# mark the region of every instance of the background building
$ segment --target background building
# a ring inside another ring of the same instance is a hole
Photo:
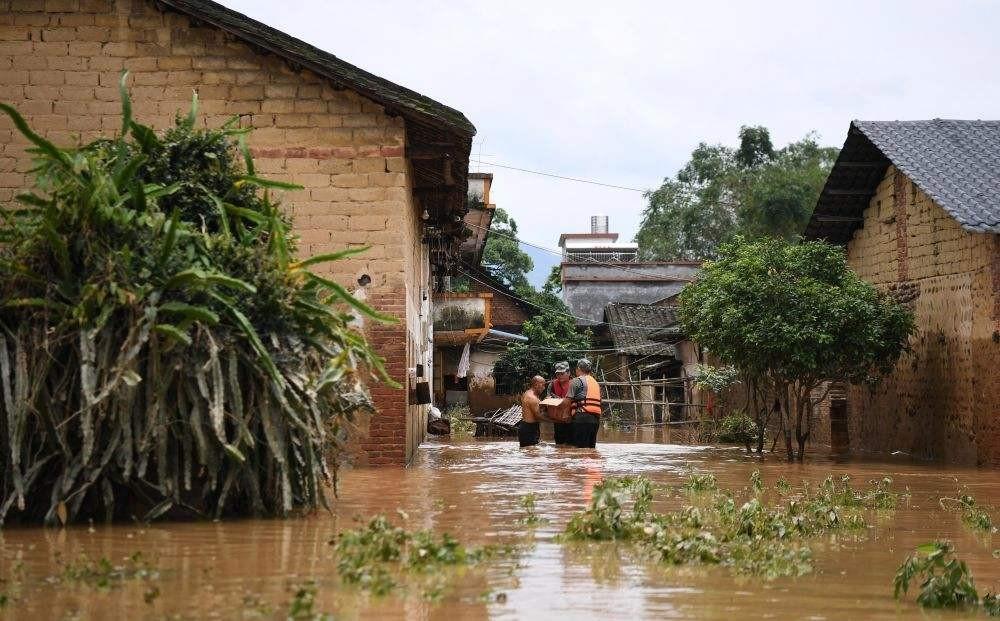
[[[650,304],[676,294],[698,273],[700,262],[638,262],[638,244],[618,242],[618,234],[608,232],[608,216],[593,216],[591,220],[591,231],[587,233],[565,233],[559,236],[559,245],[562,251],[561,274],[563,299],[581,327],[593,327],[599,331],[604,319],[605,308],[611,303]],[[607,334],[598,337],[606,341]]]

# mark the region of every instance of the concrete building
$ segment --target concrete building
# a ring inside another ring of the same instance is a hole
[[[918,332],[892,374],[874,387],[849,387],[834,408],[832,435],[850,442],[851,449],[884,453],[900,451],[917,456],[971,464],[1000,466],[1000,121],[933,120],[896,122],[852,122],[842,151],[826,183],[805,234],[808,239],[825,239],[845,246],[849,263],[862,278],[895,295],[914,310]]]
[[[400,317],[399,324],[368,326],[368,336],[404,389],[374,386],[373,393],[378,409],[359,444],[358,459],[371,464],[404,465],[424,436],[427,406],[416,404],[416,385],[430,380],[432,332],[430,294],[456,266],[466,207],[468,157],[475,128],[460,112],[354,66],[326,52],[208,0],[0,0],[0,98],[19,109],[32,127],[64,146],[116,131],[120,126],[119,76],[127,69],[137,120],[160,130],[172,126],[176,113],[188,109],[193,91],[198,91],[201,117],[214,127],[237,115],[242,125],[255,128],[248,140],[260,175],[305,186],[281,197],[300,236],[300,253],[308,256],[356,245],[371,245],[369,252],[330,265],[328,275],[352,289],[367,281],[365,296],[378,309]],[[31,163],[24,141],[5,116],[0,122],[0,202],[8,203],[29,184]]]
[[[676,294],[698,273],[700,262],[639,262],[637,244],[618,242],[618,234],[609,232],[607,216],[594,216],[591,220],[591,231],[587,233],[565,233],[560,236],[559,245],[562,251],[561,274],[563,299],[581,327],[599,327],[604,321],[605,308],[612,303],[651,304]]]

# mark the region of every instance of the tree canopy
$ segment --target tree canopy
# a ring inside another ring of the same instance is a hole
[[[483,251],[482,264],[492,275],[516,291],[523,292],[532,290],[526,275],[535,267],[532,258],[521,249],[517,239],[518,229],[516,221],[502,208],[497,208],[494,213],[489,234]]]
[[[901,355],[914,328],[912,312],[861,279],[849,267],[842,249],[823,242],[792,243],[772,238],[749,241],[738,238],[720,246],[718,260],[707,263],[697,281],[684,289],[680,296],[679,316],[687,335],[725,362],[732,365],[778,400],[785,425],[787,447],[791,455],[791,431],[795,430],[800,458],[809,435],[812,412],[822,397],[812,393],[825,382],[840,381],[855,383],[871,382],[891,370]]]
[[[775,151],[767,127],[745,126],[740,129],[738,148],[702,143],[693,151],[690,159],[673,178],[667,178],[659,188],[647,194],[647,203],[636,238],[644,258],[654,260],[697,260],[715,258],[720,245],[738,235],[753,238],[765,236],[791,239],[803,230],[838,152],[836,148],[820,147],[812,134]]]
[[[494,375],[512,377],[515,384],[525,381],[534,375],[551,376],[554,363],[561,361],[570,361],[580,358],[591,345],[591,336],[589,332],[578,332],[574,318],[569,315],[569,309],[555,293],[544,291],[534,293],[530,299],[538,308],[538,313],[523,323],[523,335],[529,339],[527,344],[514,344],[501,354],[494,365]]]

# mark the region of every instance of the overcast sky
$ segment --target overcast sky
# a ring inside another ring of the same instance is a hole
[[[478,129],[472,158],[518,167],[642,189],[657,187],[664,177],[673,175],[700,141],[733,143],[741,124],[767,125],[777,146],[815,130],[824,144],[841,146],[851,119],[1000,118],[1000,1],[881,1],[670,2],[512,1],[468,2],[456,1],[221,0],[226,5],[317,46],[367,70],[463,111]],[[514,214],[525,240],[554,248],[560,232],[587,231],[590,214],[607,214],[626,242],[635,234],[644,202],[641,193],[582,184],[474,164],[472,170],[494,171],[493,202]]]

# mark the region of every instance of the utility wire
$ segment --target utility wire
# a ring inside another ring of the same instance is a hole
[[[528,169],[474,159],[469,160],[478,164],[517,171],[570,181],[636,192],[645,194],[647,190],[612,184],[585,179],[532,170]]]
[[[648,280],[658,280],[668,282],[683,282],[689,279],[661,276],[616,263],[611,263],[602,261],[588,257],[580,257],[579,260],[574,260],[574,262],[587,263],[591,263],[599,266],[611,268],[644,276]],[[557,250],[527,242],[511,235],[472,223],[465,224],[481,230],[487,231],[489,235],[494,235],[514,241],[518,243],[550,253],[559,256],[563,256],[562,252]]]

